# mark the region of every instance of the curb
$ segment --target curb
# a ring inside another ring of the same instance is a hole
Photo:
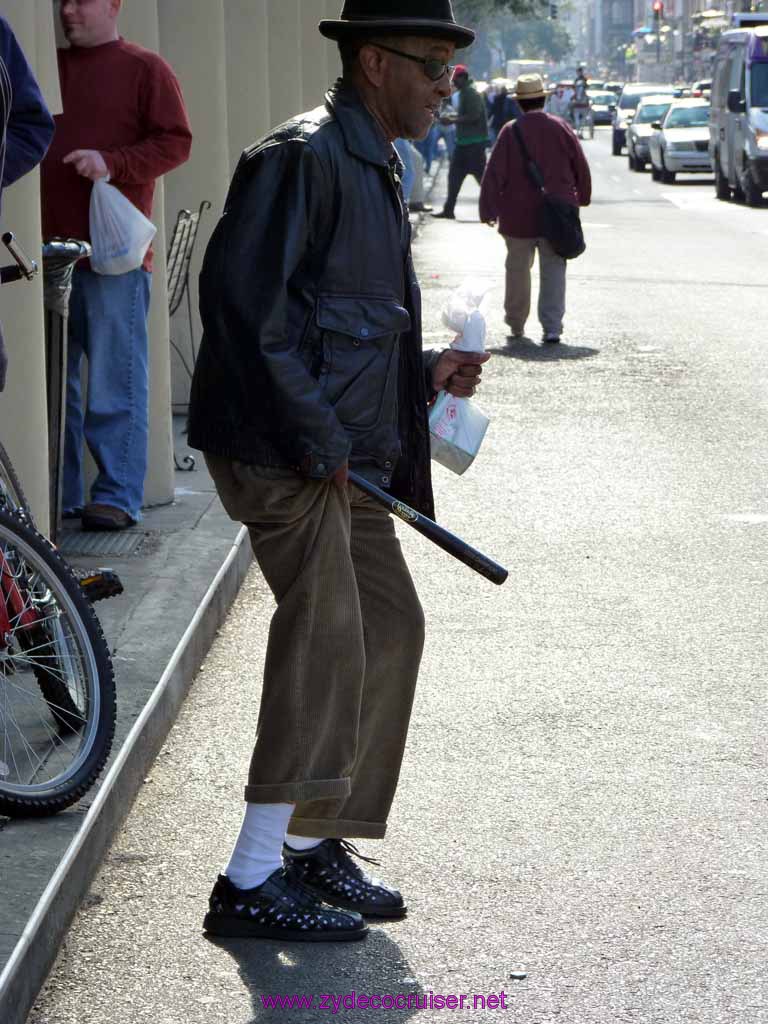
[[[115,835],[127,816],[145,777],[174,722],[194,677],[240,588],[252,559],[247,530],[243,527],[187,627],[150,698],[135,722],[102,782],[94,800],[38,902],[0,978],[0,1020],[5,1024],[24,1024],[56,958],[61,942]]]

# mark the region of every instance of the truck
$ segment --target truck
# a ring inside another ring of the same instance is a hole
[[[509,80],[514,81],[522,75],[534,73],[540,74],[544,79],[546,69],[548,65],[546,61],[542,60],[514,59],[507,61],[506,70],[506,76]]]

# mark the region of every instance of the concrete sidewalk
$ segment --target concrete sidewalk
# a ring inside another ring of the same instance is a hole
[[[199,452],[194,472],[176,471],[174,504],[149,510],[138,528],[118,534],[87,534],[71,523],[60,539],[60,548],[73,566],[110,566],[120,574],[126,593],[95,605],[113,656],[118,694],[117,730],[110,761],[96,788],[78,804],[53,818],[22,820],[0,819],[0,1020],[5,1024],[23,1022],[59,948],[62,937],[94,874],[131,804],[184,699],[186,690],[237,593],[252,557],[246,534],[223,511]],[[176,424],[177,456],[187,455],[179,419]]]

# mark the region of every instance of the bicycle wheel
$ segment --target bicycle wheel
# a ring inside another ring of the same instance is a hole
[[[52,815],[80,799],[94,783],[104,766],[113,742],[116,716],[116,695],[111,657],[97,618],[68,565],[46,539],[13,515],[0,508],[0,813],[16,817]]]
[[[4,446],[0,442],[0,508],[12,509],[21,509],[29,515],[29,505],[17,475]]]

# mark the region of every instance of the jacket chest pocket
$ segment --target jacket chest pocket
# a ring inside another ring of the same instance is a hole
[[[339,421],[350,430],[370,430],[384,417],[397,415],[398,336],[411,328],[409,312],[394,300],[373,297],[322,295],[317,299],[316,322],[322,338],[323,358],[320,380],[327,398],[334,407]]]

